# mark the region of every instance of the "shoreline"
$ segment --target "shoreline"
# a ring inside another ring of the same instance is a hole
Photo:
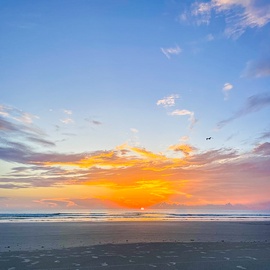
[[[138,221],[132,222],[114,222],[52,222],[8,223],[0,223],[0,252],[11,251],[28,251],[50,249],[56,249],[91,246],[105,244],[142,243],[169,242],[255,242],[270,242],[270,222],[256,221],[252,222],[226,221],[183,221],[155,221],[142,222]]]
[[[144,270],[154,268],[158,270],[169,270],[173,269],[190,270],[213,270],[217,269],[226,270],[241,269],[258,270],[256,269],[265,270],[269,269],[270,261],[270,243],[245,243],[209,242],[177,243],[158,243],[109,244],[84,247],[77,247],[48,250],[4,252],[0,253],[1,269],[14,270],[18,269],[23,270],[33,269],[38,270],[63,270],[67,269],[72,270],[87,270],[102,269],[119,270],[123,269],[136,270]]]
[[[270,222],[247,222],[191,221],[179,222],[174,221],[142,222],[70,222],[0,223],[0,264],[2,270],[26,270],[30,269],[41,270],[92,270],[96,269],[125,270],[144,270],[148,269],[165,270],[179,269],[186,270],[214,270],[218,269],[225,270],[237,270],[241,269],[256,270],[268,270],[270,263]]]

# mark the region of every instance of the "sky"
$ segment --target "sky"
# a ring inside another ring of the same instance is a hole
[[[162,207],[226,207],[263,210],[270,210],[270,2],[266,0],[151,0],[80,0],[28,1],[1,0],[0,7],[0,211],[66,210],[112,208],[127,208],[134,209]]]

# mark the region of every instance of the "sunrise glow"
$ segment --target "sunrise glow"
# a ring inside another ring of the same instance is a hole
[[[212,207],[218,209],[268,209],[270,205],[270,130],[269,120],[270,96],[269,32],[270,28],[269,5],[268,1],[240,1],[236,0],[174,1],[117,1],[35,1],[30,4],[23,1],[6,1],[0,11],[1,39],[0,161],[0,206],[3,211],[24,210],[134,209],[140,211],[158,208]]]

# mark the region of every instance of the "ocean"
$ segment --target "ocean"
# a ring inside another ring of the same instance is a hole
[[[156,209],[138,211],[126,210],[113,210],[105,210],[66,212],[40,212],[36,213],[32,212],[0,213],[0,222],[2,223],[33,222],[118,222],[141,221],[270,221],[270,212],[241,211],[237,210],[215,211],[210,211],[182,210],[168,209],[164,210]]]

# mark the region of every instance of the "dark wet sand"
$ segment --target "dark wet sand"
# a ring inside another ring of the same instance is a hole
[[[89,223],[10,223],[0,224],[0,270],[49,269],[76,269],[80,270],[87,269],[131,269],[181,269],[185,270],[202,269],[265,269],[270,270],[270,224],[266,222],[155,222],[125,222]]]

